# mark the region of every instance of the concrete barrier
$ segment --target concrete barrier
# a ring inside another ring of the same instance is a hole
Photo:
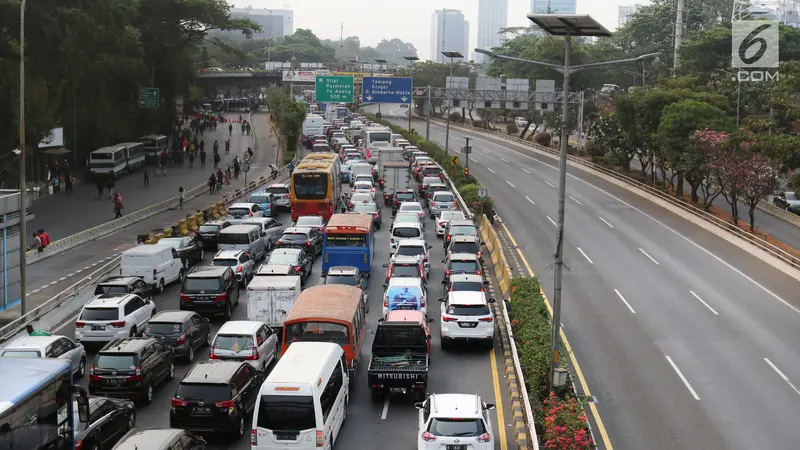
[[[776,206],[765,201],[760,201],[757,205],[758,209],[767,213],[775,217],[785,221],[795,226],[800,227],[800,215],[795,214],[788,211],[782,208]]]

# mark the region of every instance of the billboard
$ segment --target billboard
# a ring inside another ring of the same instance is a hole
[[[284,70],[283,72],[282,81],[293,82],[314,83],[316,79],[316,71],[306,71]]]

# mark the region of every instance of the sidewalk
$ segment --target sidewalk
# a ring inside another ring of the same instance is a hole
[[[125,208],[124,213],[128,214],[177,195],[178,188],[182,186],[187,190],[205,183],[212,171],[213,166],[212,151],[214,140],[219,142],[223,168],[236,156],[242,157],[247,148],[253,145],[254,134],[242,136],[239,127],[234,123],[233,135],[229,137],[226,123],[220,123],[216,131],[210,131],[201,136],[208,154],[206,168],[200,168],[199,160],[195,160],[194,168],[189,168],[187,159],[182,167],[168,169],[166,177],[157,175],[154,167],[149,168],[150,178],[150,187],[144,187],[143,183],[144,177],[141,171],[123,176],[116,182],[115,191],[122,194]],[[69,195],[63,192],[51,196],[46,194],[35,198],[32,208],[28,211],[35,213],[35,218],[28,223],[28,230],[46,229],[53,240],[58,240],[109,221],[114,217],[112,204],[107,191],[99,199],[96,187],[88,180],[74,185],[74,193]],[[231,138],[231,152],[228,156],[224,154],[224,141]],[[238,119],[238,114],[226,114],[224,117]]]

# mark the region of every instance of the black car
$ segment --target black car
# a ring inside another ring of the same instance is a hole
[[[193,311],[206,315],[213,315],[222,314],[226,321],[231,319],[233,305],[238,305],[240,293],[240,286],[231,267],[217,266],[200,266],[192,269],[186,276],[182,284],[180,296],[180,311]]]
[[[156,245],[172,246],[176,251],[180,257],[183,263],[185,268],[187,268],[194,264],[201,263],[205,256],[205,252],[202,240],[196,236],[194,237],[172,237],[160,239]]]
[[[114,448],[114,450],[173,450],[177,449],[188,450],[204,450],[207,441],[191,432],[179,429],[167,428],[152,428],[150,429],[136,429],[132,430],[125,435]]]
[[[95,296],[101,295],[112,296],[121,296],[129,294],[134,294],[143,299],[153,299],[153,288],[140,278],[134,277],[113,276],[105,279],[98,284],[94,292]]]
[[[210,249],[216,249],[219,232],[232,224],[230,222],[222,220],[217,220],[204,223],[199,227],[198,234],[199,238],[202,242],[205,248]]]
[[[184,357],[189,362],[194,361],[195,350],[210,344],[212,337],[208,318],[204,318],[192,311],[162,311],[151,318],[144,332],[144,337],[151,337],[172,348],[176,357]]]
[[[372,223],[375,229],[378,230],[381,228],[382,222],[382,209],[376,203],[372,202],[364,202],[353,205],[353,212],[372,216]]]
[[[328,272],[325,276],[325,280],[324,284],[330,285],[333,284],[344,285],[357,287],[362,290],[362,300],[365,306],[365,311],[369,313],[369,306],[367,294],[367,289],[368,285],[366,280],[358,268],[351,266],[334,266],[329,268]]]
[[[265,377],[248,363],[239,361],[203,361],[194,366],[179,385],[171,402],[170,419],[170,426],[200,432],[215,432],[219,431],[232,434],[235,439],[241,438],[250,427],[246,416],[254,409],[260,388]]]
[[[301,275],[301,280],[303,284],[311,273],[313,265],[313,257],[311,253],[302,248],[275,248],[271,253],[265,264],[269,265],[278,264],[291,264],[295,273]]]
[[[88,389],[91,395],[104,396],[139,400],[146,405],[152,401],[155,387],[174,379],[175,369],[172,349],[152,338],[143,338],[132,337],[110,341],[99,351],[89,371],[90,373]]]
[[[81,423],[78,417],[78,407],[75,401],[73,410],[75,419],[74,441],[76,449],[109,450],[129,431],[136,426],[136,413],[134,404],[126,400],[101,397],[89,397],[89,423]]]
[[[397,213],[396,212],[402,202],[418,202],[418,198],[416,192],[412,189],[403,189],[405,190],[400,190],[394,193],[392,201],[392,205],[393,213]]]
[[[460,254],[456,253],[450,255],[441,261],[445,264],[445,272],[442,284],[448,285],[450,276],[455,274],[482,275],[481,264],[476,254]]]
[[[314,257],[321,255],[323,246],[323,234],[319,229],[313,228],[295,227],[285,228],[283,235],[275,244],[275,248],[301,248],[307,250],[312,253]]]

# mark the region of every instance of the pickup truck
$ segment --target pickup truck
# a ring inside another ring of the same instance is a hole
[[[426,396],[430,351],[430,330],[427,324],[433,319],[427,319],[422,311],[403,311],[390,311],[384,319],[380,319],[375,334],[368,369],[368,383],[371,390],[371,398],[375,401],[382,400],[385,395],[395,393],[409,394],[415,393],[417,401],[424,401]]]

